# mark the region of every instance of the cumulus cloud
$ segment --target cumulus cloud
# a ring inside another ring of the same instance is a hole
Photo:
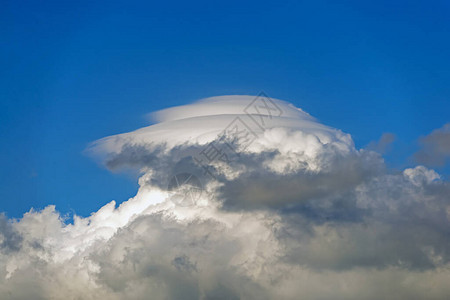
[[[307,113],[286,102],[258,96],[226,96],[209,98],[189,105],[164,110],[151,115],[157,123],[133,132],[108,137],[93,143],[89,150],[100,158],[110,169],[137,168],[141,173],[137,195],[117,206],[113,200],[87,218],[75,216],[72,223],[67,223],[52,205],[40,211],[31,210],[17,221],[0,216],[0,298],[7,299],[329,299],[446,299],[450,292],[450,184],[433,171],[421,165],[398,172],[388,170],[376,149],[356,149],[350,135],[321,124]]]
[[[422,137],[419,141],[421,148],[414,156],[415,160],[419,163],[429,166],[439,167],[445,165],[450,157],[450,122],[442,127],[433,131],[429,135]]]

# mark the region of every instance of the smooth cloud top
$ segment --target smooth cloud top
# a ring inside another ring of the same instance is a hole
[[[108,137],[94,143],[89,150],[101,155],[109,168],[134,167],[142,172],[137,195],[117,207],[113,200],[86,218],[75,216],[73,224],[67,224],[52,205],[40,211],[31,210],[19,220],[10,220],[0,214],[0,299],[141,299],[150,297],[157,299],[446,299],[450,293],[450,184],[442,180],[435,171],[419,166],[395,172],[387,169],[380,154],[370,150],[356,149],[350,135],[321,124],[308,114],[286,102],[262,97],[238,96],[212,97],[189,105],[164,110],[153,114],[157,124],[132,132]]]
[[[93,144],[94,149],[108,154],[119,153],[126,144],[151,146],[163,145],[167,147],[174,147],[180,145],[205,144],[213,141],[238,117],[242,122],[241,126],[246,126],[257,135],[274,128],[283,128],[289,130],[301,131],[306,134],[313,133],[323,143],[329,142],[333,139],[341,139],[341,132],[321,124],[314,118],[302,110],[284,101],[268,98],[264,96],[259,97],[251,96],[222,96],[203,99],[192,104],[165,109],[151,114],[151,118],[159,123],[132,132],[113,136],[102,139]]]
[[[268,207],[280,207],[288,205],[295,205],[305,199],[348,189],[382,167],[382,161],[373,152],[357,151],[350,136],[341,131],[324,125],[300,109],[284,101],[269,98],[263,95],[257,97],[249,96],[226,96],[207,98],[189,105],[171,108],[152,114],[159,123],[128,133],[108,137],[93,143],[92,150],[103,155],[107,166],[112,169],[130,167],[152,172],[152,180],[161,188],[166,188],[171,177],[179,172],[194,173],[209,188],[208,192],[220,195],[224,206],[234,209]],[[211,186],[211,179],[215,183]]]
[[[252,102],[256,100],[255,104],[262,107],[259,112],[267,114],[267,109],[262,101],[257,101],[260,99],[269,100],[266,96],[262,95],[260,97],[241,95],[232,95],[230,96],[219,96],[202,99],[192,104],[170,108],[150,114],[151,118],[158,122],[165,122],[204,116],[214,117],[210,119],[215,120],[214,116],[225,115],[241,115],[245,114],[246,109]],[[305,120],[316,121],[309,114],[287,102],[281,100],[270,98],[270,101],[276,104],[276,106],[281,110],[281,115],[275,114],[274,117],[293,118],[299,120]],[[274,107],[271,103],[267,103],[269,110],[276,113],[273,109]],[[250,108],[246,111],[250,112]]]

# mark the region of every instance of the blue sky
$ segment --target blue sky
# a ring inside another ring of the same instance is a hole
[[[347,1],[233,2],[141,2],[127,1],[120,4],[105,2],[62,1],[31,2],[3,1],[0,17],[0,166],[0,209],[12,217],[19,217],[31,207],[40,208],[52,203],[62,212],[87,215],[112,199],[121,202],[133,196],[137,189],[136,174],[113,174],[82,153],[88,143],[105,136],[130,131],[149,124],[144,114],[166,107],[183,104],[205,97],[232,94],[256,94],[262,90],[270,96],[292,102],[326,124],[350,133],[358,147],[363,147],[387,131],[398,136],[386,158],[392,168],[401,168],[414,164],[409,158],[417,149],[417,139],[450,121],[450,38],[450,4],[445,1]],[[449,167],[437,170],[446,174]]]

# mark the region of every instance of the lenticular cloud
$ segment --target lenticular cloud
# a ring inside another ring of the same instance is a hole
[[[261,96],[225,96],[208,98],[189,105],[167,109],[150,115],[156,124],[128,133],[107,137],[91,144],[89,151],[98,157],[111,169],[134,168],[141,173],[137,195],[117,206],[113,200],[87,218],[74,216],[73,224],[66,224],[63,217],[51,205],[41,211],[30,210],[19,220],[10,220],[0,215],[0,299],[309,299],[446,299],[450,292],[450,186],[435,171],[419,166],[401,171],[391,171],[386,168],[381,155],[373,151],[355,148],[350,135],[322,124],[305,112],[289,103]]]

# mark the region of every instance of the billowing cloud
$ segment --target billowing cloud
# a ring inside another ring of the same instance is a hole
[[[446,164],[450,157],[450,123],[449,123],[440,128],[433,131],[428,135],[420,139],[421,148],[414,156],[415,160],[419,163],[429,166],[437,167],[442,166]]]
[[[98,155],[110,169],[135,168],[142,172],[136,196],[118,206],[112,201],[87,218],[76,217],[70,225],[51,205],[40,211],[31,210],[19,220],[10,220],[0,215],[0,298],[13,299],[325,299],[446,299],[450,293],[450,185],[433,170],[420,166],[397,172],[387,170],[380,154],[369,149],[356,149],[350,135],[321,124],[305,112],[284,101],[270,99],[262,95],[258,98],[247,96],[227,96],[210,98],[188,105],[164,110],[152,115],[157,124],[135,131],[105,138],[92,144],[89,151]]]

